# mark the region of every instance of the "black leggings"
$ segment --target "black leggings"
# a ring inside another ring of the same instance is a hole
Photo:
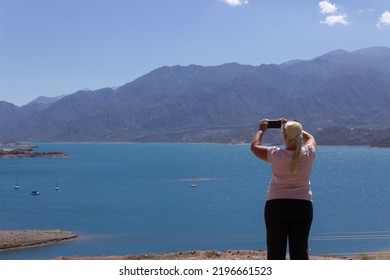
[[[286,255],[287,239],[289,243],[290,260],[308,260],[308,241],[310,229],[313,217],[313,207],[311,201],[294,199],[274,199],[266,202],[264,212],[267,234],[267,259],[272,260],[282,260],[286,259]]]

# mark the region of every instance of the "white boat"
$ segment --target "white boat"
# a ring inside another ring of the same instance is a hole
[[[16,182],[14,186],[14,189],[19,190],[20,188],[19,184],[19,180],[17,176],[16,178]]]
[[[38,191],[33,191],[32,190],[31,195],[40,195],[40,192]]]
[[[58,186],[58,185],[53,189],[57,191],[61,188]]]
[[[191,187],[197,187],[197,185],[195,184],[191,184]]]

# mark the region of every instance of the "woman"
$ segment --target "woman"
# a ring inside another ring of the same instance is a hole
[[[259,129],[253,139],[251,146],[251,150],[255,156],[271,164],[272,168],[272,178],[270,182],[264,212],[267,235],[267,259],[285,259],[286,255],[287,239],[289,244],[290,259],[308,259],[308,239],[313,216],[312,198],[312,194],[310,186],[310,175],[315,158],[316,148],[316,143],[314,137],[310,134],[302,130],[301,124],[295,121],[288,121],[281,119],[282,122],[281,133],[286,148],[269,147],[262,145],[262,138],[268,127],[268,120],[262,120],[259,125]]]

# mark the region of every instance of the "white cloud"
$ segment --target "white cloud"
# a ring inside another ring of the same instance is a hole
[[[320,13],[326,15],[327,15],[325,19],[325,20],[319,22],[330,26],[333,26],[337,24],[348,25],[347,16],[347,14],[343,13],[342,14],[339,10],[340,6],[337,5],[330,2],[328,1],[330,0],[327,0],[319,2]]]
[[[233,7],[242,5],[247,4],[249,4],[249,0],[219,0]]]
[[[389,11],[385,11],[380,17],[379,20],[376,25],[379,28],[381,28],[385,26],[390,26],[390,13]]]
[[[320,13],[325,14],[331,14],[336,13],[338,8],[337,7],[336,5],[331,3],[328,1],[321,1],[320,3],[319,1]]]
[[[342,15],[337,15],[327,16],[324,21],[321,21],[322,24],[326,24],[330,26],[336,25],[337,24],[348,25],[347,16],[348,15],[344,14]]]

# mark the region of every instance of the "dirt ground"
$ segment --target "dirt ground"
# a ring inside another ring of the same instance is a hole
[[[195,251],[160,254],[144,254],[136,255],[114,256],[89,256],[61,257],[56,259],[65,260],[266,260],[267,251],[241,250],[230,250],[222,252],[211,250],[213,251]],[[331,256],[333,255],[325,256],[310,256],[309,260],[390,260],[390,251],[385,252],[359,254],[352,256]]]
[[[79,257],[81,256],[73,257],[62,257],[57,259],[64,260],[73,260],[77,259],[90,260],[266,260],[266,251],[238,250],[230,250],[222,252],[211,250],[213,251],[194,251],[173,253],[161,254],[144,254],[136,255],[114,256],[91,256]],[[343,258],[337,257],[322,257],[314,256],[310,259],[330,259],[337,260]]]

